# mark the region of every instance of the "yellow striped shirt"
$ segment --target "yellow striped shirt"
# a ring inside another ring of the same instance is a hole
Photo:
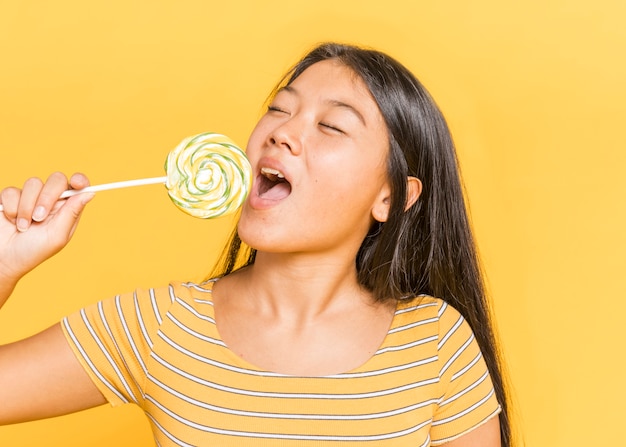
[[[211,293],[213,283],[173,283],[164,288],[140,290],[95,304],[64,319],[62,325],[70,345],[94,382],[112,405],[133,402],[141,406],[151,423],[157,446],[336,446],[340,445],[395,446],[424,446],[445,443],[480,425],[500,411],[486,366],[469,326],[456,310],[441,300],[424,296],[398,304],[392,325],[383,343],[370,360],[357,369],[341,374],[319,377],[303,377],[279,374],[259,369],[234,354],[221,339],[215,324]]]

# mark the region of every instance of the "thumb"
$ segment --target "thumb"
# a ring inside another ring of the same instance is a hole
[[[68,240],[73,234],[78,224],[81,215],[86,205],[92,200],[96,193],[82,193],[69,198],[66,201],[61,207],[55,217],[54,227],[56,231],[66,236]]]

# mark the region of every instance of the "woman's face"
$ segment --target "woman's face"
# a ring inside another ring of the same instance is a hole
[[[386,172],[386,163],[388,151],[388,136],[385,124],[377,105],[363,82],[352,70],[333,59],[311,65],[288,86],[280,90],[250,136],[247,153],[256,177],[250,194],[243,208],[238,230],[242,240],[259,251],[278,252],[320,252],[346,249],[355,255],[373,220],[385,220],[388,207],[389,188]]]

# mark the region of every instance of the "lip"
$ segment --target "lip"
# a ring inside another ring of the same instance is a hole
[[[289,173],[283,164],[274,158],[264,157],[257,162],[255,169],[256,175],[248,198],[248,202],[251,207],[256,210],[263,210],[272,208],[287,200],[289,196],[279,200],[264,198],[260,196],[259,190],[261,177],[264,177],[261,172],[261,168],[270,168],[281,172],[284,176],[285,180],[291,184],[291,178]]]
[[[259,176],[260,174],[261,168],[268,168],[276,170],[281,172],[285,176],[285,180],[291,183],[288,172],[286,168],[282,163],[277,160],[273,158],[267,157],[263,157],[257,162],[256,171]]]

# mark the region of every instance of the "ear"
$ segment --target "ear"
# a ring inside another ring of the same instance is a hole
[[[407,201],[405,207],[405,212],[414,205],[417,201],[422,192],[423,186],[421,180],[415,177],[409,176],[407,179]]]
[[[391,201],[390,199],[391,191],[389,185],[386,184],[381,191],[372,209],[372,217],[379,222],[387,222]],[[422,183],[418,178],[409,176],[407,179],[407,201],[405,207],[405,211],[415,204],[419,197],[422,191]]]
[[[385,182],[385,184],[378,195],[372,209],[372,216],[376,221],[381,222],[385,222],[388,217],[390,207],[390,203],[391,189],[389,184]]]

